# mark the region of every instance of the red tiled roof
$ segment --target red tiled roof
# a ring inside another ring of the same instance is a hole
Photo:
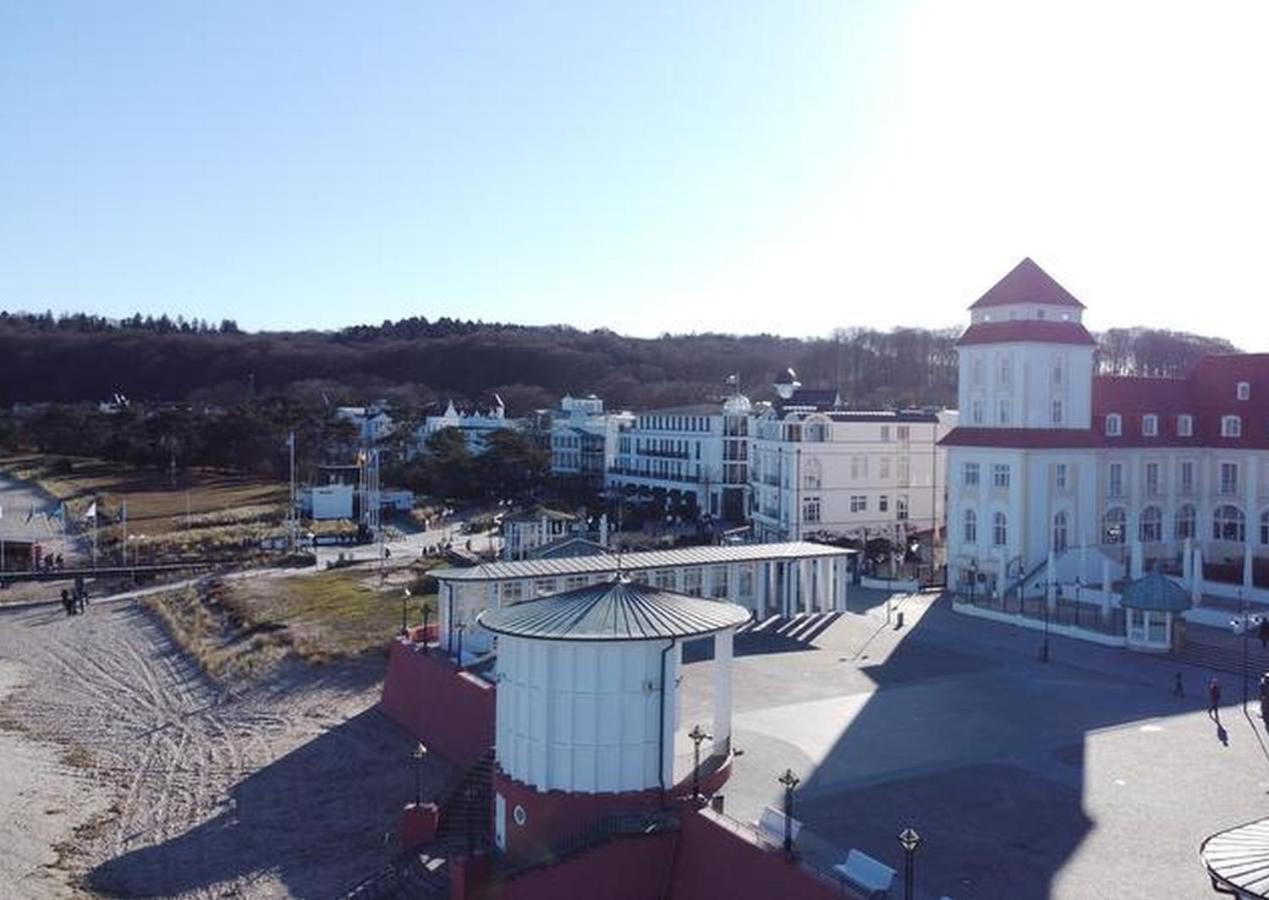
[[[1099,436],[1090,430],[1080,429],[1043,429],[955,427],[938,443],[945,446],[994,447],[1024,449],[1066,448],[1075,449],[1102,446]]]
[[[1030,303],[1084,308],[1083,304],[1071,294],[1028,257],[1024,259],[972,305],[970,309]]]
[[[1095,346],[1096,341],[1083,325],[1078,322],[1027,319],[993,322],[983,322],[970,325],[957,342],[957,346],[1028,341]]]
[[[955,428],[940,442],[945,445],[1030,449],[1215,447],[1219,448],[1269,450],[1269,354],[1234,354],[1205,356],[1185,378],[1097,376],[1092,379],[1092,429]],[[1243,421],[1240,438],[1221,437],[1221,418],[1227,415],[1239,415]],[[1121,433],[1117,436],[1105,435],[1105,417],[1112,413],[1121,415]],[[1149,437],[1142,432],[1143,417],[1150,414],[1158,416],[1158,435]],[[1178,416],[1192,415],[1193,435],[1188,437],[1178,434]],[[1236,391],[1239,382],[1250,384],[1250,399],[1238,401]]]

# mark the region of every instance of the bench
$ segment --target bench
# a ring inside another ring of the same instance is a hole
[[[784,813],[769,806],[765,806],[758,820],[753,823],[755,828],[763,838],[781,846],[784,842],[786,817]],[[802,824],[796,818],[789,819],[791,836],[795,843]]]
[[[834,866],[834,870],[852,887],[863,892],[871,900],[887,897],[897,871],[856,849],[851,849],[845,862]]]

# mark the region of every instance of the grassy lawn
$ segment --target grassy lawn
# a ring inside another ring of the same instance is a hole
[[[380,591],[377,574],[359,570],[346,570],[310,575],[220,581],[147,599],[144,603],[162,619],[176,638],[214,678],[257,673],[292,654],[313,664],[383,652],[400,629],[402,588],[414,586],[408,602],[408,622],[412,625],[421,623],[421,604],[427,605],[435,622],[436,594],[420,594],[422,571],[437,563],[431,561],[418,565],[397,567]]]

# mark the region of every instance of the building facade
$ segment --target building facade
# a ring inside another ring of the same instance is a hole
[[[744,521],[748,507],[751,404],[747,398],[737,393],[720,404],[701,404],[640,412],[618,433],[617,452],[605,478],[607,487],[663,503],[667,511],[702,514],[726,521]]]
[[[522,420],[507,418],[504,404],[501,398],[495,394],[491,405],[486,409],[459,410],[451,400],[447,402],[446,408],[440,415],[428,416],[416,432],[416,443],[418,452],[425,452],[427,439],[433,434],[447,428],[456,428],[463,434],[469,451],[477,455],[485,451],[487,438],[494,432],[504,429],[520,429]]]
[[[1082,324],[1083,305],[1027,258],[972,306],[970,324],[958,343],[961,422],[942,442],[948,453],[948,583],[996,594],[1023,587],[1053,559],[1059,583],[1104,584],[1157,565],[1188,577],[1197,551],[1212,577],[1220,566],[1234,574],[1227,579],[1209,578],[1206,591],[1257,594],[1255,574],[1269,558],[1269,354],[1209,355],[1182,378],[1102,376],[1095,372],[1095,341]]]
[[[589,486],[597,488],[603,487],[606,473],[616,458],[619,434],[623,426],[629,426],[634,420],[634,414],[627,412],[605,412],[603,400],[591,394],[584,397],[574,397],[567,395],[561,399],[559,410],[552,411],[550,430],[551,472],[558,477],[577,479]]]
[[[956,413],[913,410],[899,411],[844,410],[822,402],[807,402],[795,394],[788,403],[778,403],[756,418],[750,474],[752,500],[750,514],[757,540],[794,540],[819,533],[864,540],[878,536],[900,541],[917,532],[936,532],[943,520],[945,488],[945,451],[937,443],[955,423]]]

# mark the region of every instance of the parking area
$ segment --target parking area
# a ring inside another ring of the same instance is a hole
[[[734,746],[743,752],[724,791],[726,811],[739,820],[755,820],[764,805],[782,802],[777,776],[790,767],[801,777],[794,814],[806,827],[803,852],[827,866],[855,847],[899,869],[902,853],[895,836],[903,827],[914,826],[924,839],[917,853],[917,883],[921,896],[964,898],[1203,897],[1212,893],[1197,859],[1198,844],[1208,833],[1269,814],[1269,742],[1254,706],[1244,717],[1237,678],[1223,675],[1226,705],[1219,724],[1206,714],[1206,672],[1156,658],[1054,638],[1050,663],[1039,662],[1040,634],[959,616],[933,595],[896,596],[888,625],[884,596],[856,590],[848,613],[815,621],[780,623],[736,639]],[[686,657],[681,732],[712,717],[711,664],[698,647]],[[1171,690],[1179,670],[1188,695],[1178,699]],[[900,610],[906,624],[894,627]]]

